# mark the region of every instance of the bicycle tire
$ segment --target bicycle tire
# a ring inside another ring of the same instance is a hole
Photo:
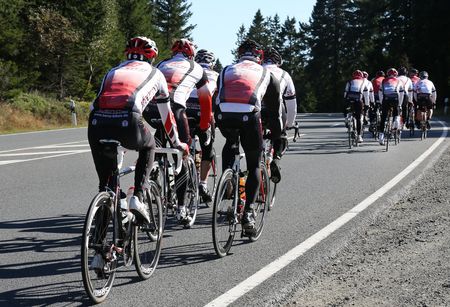
[[[352,121],[349,121],[348,128],[348,141],[349,149],[352,149],[352,144],[353,146],[352,139],[352,124],[349,123]]]
[[[255,211],[255,225],[256,231],[249,237],[252,242],[257,241],[261,235],[264,228],[266,214],[268,210],[270,198],[271,198],[270,193],[270,181],[268,172],[266,167],[264,163],[261,163],[260,167],[261,169],[261,184],[258,195],[255,202],[256,206]]]
[[[199,179],[194,159],[190,156],[186,160],[187,174],[187,184],[185,196],[185,202],[184,202],[186,206],[187,214],[190,218],[188,223],[184,224],[184,228],[188,228],[192,227],[195,222],[197,214],[198,207],[200,199],[199,198],[199,189],[198,187],[199,183]]]
[[[151,221],[142,225],[134,225],[133,238],[135,261],[135,267],[138,274],[144,280],[149,278],[157,267],[161,252],[161,243],[163,235],[164,218],[160,191],[158,185],[150,179],[149,186],[145,191],[145,196],[144,203],[147,207]]]
[[[213,207],[212,235],[214,250],[219,257],[224,257],[229,253],[236,233],[236,229],[238,222],[235,215],[237,202],[237,183],[233,180],[234,173],[232,169],[226,169],[221,176],[218,183],[214,200]]]
[[[212,158],[210,171],[208,177],[207,184],[207,188],[211,196],[211,199],[214,200],[216,189],[218,177],[217,159],[216,156],[215,150],[213,147],[212,152],[213,158]],[[205,202],[206,206],[209,207],[209,203]]]
[[[87,213],[84,224],[81,248],[81,259],[82,279],[85,290],[92,301],[96,303],[100,303],[104,301],[112,288],[115,276],[117,265],[117,260],[106,261],[106,254],[110,252],[113,241],[115,237],[114,232],[118,232],[113,218],[114,214],[111,210],[111,204],[112,200],[110,194],[106,192],[100,192],[92,200]],[[97,254],[100,255],[103,263],[103,268],[89,268]]]
[[[271,211],[274,206],[276,199],[277,183],[272,183],[274,182],[270,181],[271,186],[270,190],[271,192],[270,199],[270,203],[268,209],[268,211]]]

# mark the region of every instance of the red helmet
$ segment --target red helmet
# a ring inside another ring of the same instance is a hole
[[[194,43],[193,43],[187,39],[177,39],[173,44],[171,48],[173,54],[178,53],[182,53],[191,60],[195,55],[196,47]]]
[[[156,58],[158,54],[158,49],[154,41],[146,37],[135,37],[130,39],[127,43],[125,50],[125,54],[128,59],[149,60]]]
[[[397,77],[398,75],[398,71],[394,68],[390,68],[387,72],[387,76],[390,77]]]
[[[362,71],[358,70],[354,71],[352,74],[352,78],[356,79],[357,78],[362,78],[364,77]]]

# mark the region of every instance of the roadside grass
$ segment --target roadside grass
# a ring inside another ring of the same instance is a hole
[[[45,130],[72,127],[72,116],[68,100],[61,101],[54,98],[45,96],[39,93],[22,93],[8,101],[0,101],[0,134],[4,134],[42,130]],[[76,101],[76,109],[78,126],[82,127],[87,125],[87,119],[89,112],[89,103]]]

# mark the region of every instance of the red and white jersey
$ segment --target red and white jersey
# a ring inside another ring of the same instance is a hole
[[[167,82],[170,95],[171,102],[178,104],[186,108],[186,102],[194,87],[196,87],[200,104],[200,129],[204,130],[208,128],[211,118],[212,105],[211,104],[212,97],[208,87],[208,78],[202,67],[197,63],[192,60],[187,58],[181,53],[177,53],[171,58],[158,63],[157,68],[161,70]]]
[[[411,79],[405,75],[401,75],[396,78],[400,80],[404,83],[403,84],[405,93],[404,92],[406,98],[407,96],[407,102],[412,102],[413,100],[413,85]]]
[[[199,64],[204,70],[208,79],[207,87],[212,97],[217,90],[217,81],[219,73],[218,73],[210,68],[209,65],[205,65]],[[199,109],[198,95],[198,91],[195,87],[190,94],[189,98],[193,98],[187,101],[189,101],[196,104],[197,105],[189,105],[189,103],[188,102],[187,108],[192,108]]]
[[[404,94],[404,90],[403,83],[402,81],[395,77],[388,77],[383,80],[383,81],[379,91],[379,97],[380,101],[383,101],[383,99],[393,99],[398,100],[398,105],[401,106],[403,101]]]
[[[218,94],[216,99],[216,103],[222,112],[246,113],[261,110],[261,103],[271,79],[271,73],[265,68],[252,60],[243,59],[237,63],[227,66],[221,71],[218,87]]]
[[[430,95],[430,100],[431,98],[432,103],[436,103],[437,95],[437,93],[434,85],[433,82],[427,79],[424,79],[420,80],[415,84],[414,93],[415,100],[417,101],[417,97],[421,95],[421,94],[425,94]]]
[[[363,101],[367,104],[369,104],[369,95],[368,82],[366,82],[366,79],[362,78],[356,78],[347,82],[344,92],[344,98],[351,100],[358,101]]]
[[[420,79],[417,75],[415,75],[410,78],[412,82],[413,86],[414,89],[416,83],[421,80]]]
[[[384,80],[384,76],[379,76],[381,77],[374,78],[372,81],[373,90],[375,95],[378,96],[379,91],[383,80]]]
[[[104,77],[99,93],[92,106],[93,109],[130,110],[141,114],[149,102],[153,99],[168,100],[169,94],[167,84],[164,77],[160,71],[147,62],[135,60],[129,60],[122,63],[118,66],[110,70]],[[156,93],[159,96],[155,97]]]

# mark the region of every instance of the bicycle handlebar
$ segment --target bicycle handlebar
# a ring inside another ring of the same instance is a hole
[[[171,148],[156,148],[155,151],[155,153],[163,154],[170,155],[168,154],[176,155],[177,157],[177,161],[176,163],[177,167],[174,171],[174,174],[177,175],[180,173],[182,165],[181,161],[183,155],[181,151],[177,149]]]

